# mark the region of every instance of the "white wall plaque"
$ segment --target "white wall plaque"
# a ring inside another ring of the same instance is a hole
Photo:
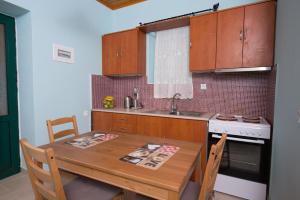
[[[57,44],[53,44],[53,60],[59,61],[62,62],[70,63],[74,63],[75,59],[74,48],[67,47]]]

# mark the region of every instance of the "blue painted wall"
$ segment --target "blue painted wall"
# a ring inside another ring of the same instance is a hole
[[[216,3],[220,2],[220,9],[222,9],[236,6],[256,2],[260,0],[149,0],[144,2],[127,7],[114,11],[113,16],[113,30],[117,31],[134,27],[138,26],[140,22],[144,23],[166,18],[184,14],[210,8]]]
[[[48,143],[48,136],[45,120],[64,116],[77,115],[79,128],[82,133],[90,130],[90,115],[82,116],[85,110],[90,111],[91,107],[90,78],[90,74],[101,74],[101,35],[112,31],[112,12],[108,9],[94,0],[81,0],[75,2],[71,0],[42,0],[38,1],[32,0],[8,0],[6,1],[0,0],[3,3],[8,2],[16,6],[10,11],[5,13],[16,14],[17,34],[18,68],[19,81],[20,127],[21,137],[26,137],[33,143],[37,145]],[[52,43],[56,43],[75,48],[75,64],[69,64],[58,62],[52,60]],[[17,6],[30,11],[24,15],[17,14],[19,10]]]

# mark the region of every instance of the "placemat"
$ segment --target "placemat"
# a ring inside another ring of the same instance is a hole
[[[137,165],[146,168],[150,169],[155,170],[159,168],[173,156],[180,148],[176,146],[164,144],[155,144],[149,143],[121,158],[119,159],[122,161]]]
[[[93,135],[81,137],[80,138],[76,138],[70,141],[64,142],[67,144],[69,144],[75,147],[82,148],[80,149],[85,149],[101,143],[117,138],[120,135],[114,134],[109,134],[97,132],[93,134]]]

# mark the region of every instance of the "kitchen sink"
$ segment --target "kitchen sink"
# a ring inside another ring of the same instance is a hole
[[[204,113],[199,112],[189,111],[177,111],[179,112],[171,113],[169,114],[174,115],[189,116],[195,117],[199,117]]]
[[[172,112],[165,110],[151,110],[149,111],[144,112],[147,113],[155,114],[170,115],[184,116],[195,117],[199,117],[203,114],[205,113],[201,112],[187,111],[182,111]]]
[[[169,111],[165,110],[152,110],[148,111],[143,112],[145,113],[155,114],[159,114],[162,115],[160,114],[164,115],[168,115],[171,113]]]

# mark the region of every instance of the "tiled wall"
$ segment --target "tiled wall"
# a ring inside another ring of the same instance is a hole
[[[193,111],[202,111],[216,113],[222,113],[248,115],[257,115],[265,117],[272,122],[273,117],[275,82],[275,72],[257,72],[253,73],[218,74],[211,73],[203,74],[193,74],[194,92],[194,98],[190,100],[177,100],[177,105],[180,110]],[[139,87],[141,100],[145,107],[146,108],[167,110],[170,106],[170,99],[153,99],[153,84],[147,84],[146,77],[118,77],[110,78],[97,75],[92,75],[93,97],[93,108],[102,108],[102,99],[107,95],[113,95],[116,99],[116,107],[123,107],[123,98],[128,95],[132,96],[133,87]],[[200,90],[200,83],[207,83],[207,90]]]

